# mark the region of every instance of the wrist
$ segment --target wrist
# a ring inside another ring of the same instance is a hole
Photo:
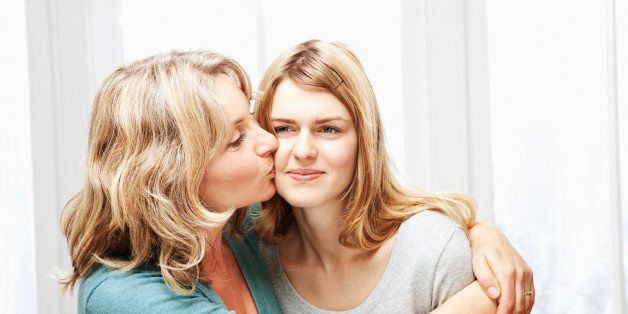
[[[469,229],[468,236],[472,246],[477,246],[481,244],[486,241],[493,242],[500,239],[502,235],[501,231],[496,227],[492,224],[477,220],[473,227]]]

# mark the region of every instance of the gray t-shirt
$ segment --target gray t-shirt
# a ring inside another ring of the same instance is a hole
[[[442,214],[431,211],[423,211],[409,218],[400,225],[389,262],[379,282],[366,300],[356,307],[343,313],[426,313],[434,309],[455,293],[474,281],[471,263],[471,253],[469,243],[465,233],[459,225]],[[260,251],[269,272],[273,288],[283,313],[337,313],[315,307],[302,298],[290,283],[279,261],[276,246],[260,243]]]

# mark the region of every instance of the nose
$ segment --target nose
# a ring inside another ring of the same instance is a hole
[[[295,142],[294,146],[293,153],[296,159],[305,160],[310,159],[314,159],[316,156],[316,151],[315,147],[312,142],[311,134],[308,132],[300,132],[300,134],[295,138]]]
[[[274,135],[270,133],[258,126],[259,135],[259,139],[255,149],[256,154],[263,157],[268,156],[276,151],[278,147],[278,143],[277,139]]]

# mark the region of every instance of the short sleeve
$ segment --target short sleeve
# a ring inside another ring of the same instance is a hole
[[[475,280],[472,268],[472,259],[470,247],[468,239],[464,231],[457,226],[453,231],[451,237],[444,248],[436,267],[433,289],[432,309],[434,309],[446,301],[448,298],[464,288]]]

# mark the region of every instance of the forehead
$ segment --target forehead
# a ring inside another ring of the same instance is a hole
[[[249,108],[249,101],[242,90],[238,86],[231,78],[225,75],[221,75],[214,78],[212,89],[214,96],[219,104],[224,107],[230,118],[234,118],[248,114]]]
[[[281,82],[277,87],[274,95],[272,109],[272,116],[280,118],[310,118],[315,119],[322,118],[326,116],[340,116],[351,121],[350,113],[342,102],[334,95],[325,89],[320,87],[298,84],[291,80],[287,79]]]

